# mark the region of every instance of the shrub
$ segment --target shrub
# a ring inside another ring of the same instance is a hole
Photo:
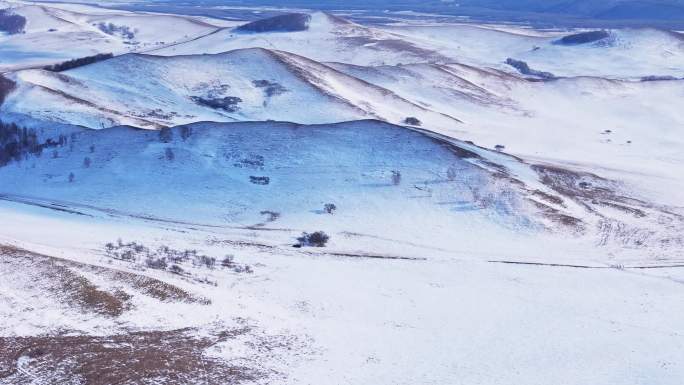
[[[161,270],[165,270],[167,267],[167,262],[165,258],[158,258],[150,257],[146,259],[146,266],[153,269]]]
[[[454,167],[449,167],[447,170],[447,178],[449,181],[453,181],[457,179],[458,175],[458,170]]]
[[[281,215],[279,212],[276,212],[268,210],[265,210],[260,212],[261,215],[266,215],[267,217],[267,221],[270,222],[276,221]]]
[[[221,264],[222,267],[231,268],[233,268],[235,265],[234,260],[234,256],[232,255],[226,255],[222,261]]]
[[[173,137],[173,133],[171,128],[167,127],[164,127],[159,130],[159,140],[164,143],[168,143],[172,141]]]
[[[118,26],[112,23],[104,23],[102,22],[96,25],[101,31],[109,35],[119,34],[126,39],[131,40],[135,38],[135,33],[127,26]]]
[[[507,64],[516,69],[522,74],[525,75],[535,76],[547,80],[553,79],[556,77],[552,73],[535,70],[529,67],[528,63],[524,61],[518,60],[511,58],[506,59],[506,64]]]
[[[196,250],[186,250],[182,251],[173,249],[167,246],[160,246],[155,250],[151,250],[142,244],[134,242],[125,243],[119,239],[116,243],[107,243],[105,246],[105,255],[112,259],[133,263],[138,263],[143,260],[145,267],[160,270],[167,270],[173,274],[184,275],[188,275],[182,267],[182,263],[192,260],[192,264],[197,267],[205,267],[211,269],[215,269],[217,262],[216,258],[204,255],[198,254]],[[222,267],[228,268],[240,273],[250,273],[254,270],[247,265],[240,265],[235,263],[232,255],[227,255],[220,263]]]
[[[333,214],[333,213],[337,208],[335,204],[331,203],[328,203],[324,205],[324,211],[329,214]]]
[[[311,234],[304,232],[301,237],[297,238],[300,246],[325,247],[329,240],[329,236],[325,232],[321,231],[318,231]]]
[[[192,135],[192,128],[188,126],[182,126],[181,129],[180,135],[182,140],[185,141]]]
[[[169,161],[173,161],[175,158],[175,156],[171,148],[166,148],[165,151],[165,159]]]
[[[196,255],[194,260],[193,263],[200,266],[205,266],[210,269],[214,268],[216,264],[216,258],[203,255]]]
[[[260,177],[254,176],[250,176],[250,182],[254,184],[261,185],[267,185],[270,183],[270,179],[271,178],[263,176],[265,177],[258,176]]]
[[[214,109],[218,109],[223,110],[227,112],[236,112],[240,109],[238,104],[243,101],[241,98],[237,97],[230,96],[221,98],[207,98],[196,96],[192,96],[191,99],[196,103]]]
[[[421,126],[421,121],[415,117],[406,117],[408,118],[404,119],[404,124],[410,125],[413,126]]]
[[[252,82],[255,87],[263,89],[267,97],[270,97],[280,95],[288,91],[288,90],[279,83],[271,82],[267,80],[255,80]]]
[[[400,172],[393,169],[391,177],[392,183],[394,185],[399,185],[401,182],[402,177]]]

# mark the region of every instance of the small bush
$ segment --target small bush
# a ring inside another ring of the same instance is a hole
[[[400,172],[395,170],[392,171],[391,180],[393,185],[400,185],[402,177]]]
[[[221,264],[222,267],[231,268],[233,268],[235,265],[234,260],[234,256],[232,255],[226,255],[222,261]]]
[[[160,258],[148,257],[146,261],[146,266],[153,269],[161,270],[165,270],[167,267],[167,262],[165,258]]]
[[[178,265],[174,264],[169,268],[169,272],[174,273],[172,274],[182,275],[184,274],[184,270]]]
[[[230,96],[221,98],[217,98],[213,99],[196,96],[192,96],[191,99],[192,100],[199,105],[205,106],[214,109],[219,109],[224,111],[233,113],[239,111],[239,106],[237,105],[243,101],[242,98]]]
[[[457,179],[458,175],[458,170],[454,167],[449,167],[447,170],[447,178],[449,181],[453,181]]]
[[[261,185],[267,185],[270,183],[270,179],[271,178],[263,176],[265,177],[258,176],[260,177],[254,176],[250,176],[250,182],[254,184]]]
[[[175,156],[173,150],[170,148],[166,148],[165,151],[165,159],[169,161],[173,161],[175,158]]]
[[[333,214],[333,213],[337,208],[335,204],[331,203],[328,203],[324,205],[324,211],[329,214]]]
[[[188,126],[182,126],[181,129],[180,135],[182,140],[185,141],[192,135],[192,128]]]
[[[116,243],[107,243],[105,246],[105,253],[108,258],[125,262],[141,264],[148,268],[168,271],[174,274],[188,276],[189,274],[183,269],[182,264],[192,260],[193,266],[214,269],[217,263],[216,258],[200,254],[195,250],[176,250],[166,246],[160,246],[155,250],[151,250],[142,244],[134,242],[126,243],[119,239]],[[235,263],[232,255],[228,255],[219,263],[222,267],[231,269],[239,273],[249,273],[253,272],[252,268],[247,265],[240,265]]]
[[[168,143],[172,141],[173,137],[173,133],[171,128],[167,127],[164,127],[159,130],[159,140],[163,143]]]
[[[271,222],[275,221],[282,215],[278,212],[276,212],[268,210],[265,210],[260,212],[261,215],[266,215],[267,217],[266,221]]]
[[[125,39],[130,40],[135,39],[135,33],[127,26],[118,26],[112,23],[105,23],[101,22],[95,25],[103,32],[109,35],[114,35],[118,34]]]
[[[404,124],[414,126],[421,126],[422,123],[421,122],[418,118],[414,117],[406,117],[408,118],[404,119]]]
[[[196,265],[200,266],[204,266],[210,269],[214,269],[214,268],[216,264],[216,258],[203,255],[196,255],[194,261],[192,262]]]
[[[297,238],[300,246],[323,247],[325,247],[329,240],[329,236],[325,232],[321,231],[318,231],[310,234],[308,233],[303,233],[301,237]]]

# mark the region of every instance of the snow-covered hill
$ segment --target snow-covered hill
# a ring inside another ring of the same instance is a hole
[[[684,41],[676,33],[652,29],[635,29],[609,30],[609,37],[592,43],[572,45],[557,44],[563,36],[571,35],[577,31],[539,33],[523,29],[467,25],[438,25],[436,26],[403,26],[393,27],[388,30],[400,36],[406,41],[421,42],[444,56],[463,63],[479,66],[493,66],[501,68],[507,57],[526,61],[530,67],[538,71],[548,72],[560,77],[579,76],[589,76],[624,79],[637,79],[647,76],[671,76],[680,78],[684,77]]]
[[[544,242],[555,233],[577,235],[589,245],[598,241],[613,253],[624,253],[624,258],[634,258],[631,248],[642,256],[676,257],[676,248],[684,241],[675,236],[679,218],[665,206],[641,200],[618,183],[585,173],[580,173],[546,164],[527,164],[515,158],[434,134],[374,121],[305,127],[290,123],[202,123],[156,131],[119,127],[110,129],[74,131],[62,145],[49,146],[40,157],[31,154],[0,169],[3,193],[12,198],[53,202],[118,214],[177,222],[200,223],[250,230],[272,227],[282,234],[270,236],[287,245],[301,232],[323,230],[335,235],[331,245],[344,251],[374,248],[355,244],[365,238],[396,240],[399,244],[375,250],[379,253],[398,252],[396,246],[409,239],[411,244],[455,252],[473,251],[495,255],[517,250],[520,255],[534,255],[532,238]],[[665,216],[674,222],[653,232],[653,222]],[[334,215],[325,214],[322,207],[329,202],[338,208]],[[485,246],[479,241],[485,237],[491,240]],[[659,242],[667,237],[668,246]],[[40,137],[50,137],[49,130]]]
[[[26,19],[25,33],[10,35],[0,35],[0,72],[30,67],[37,67],[100,53],[113,53],[117,54],[133,51],[142,51],[167,45],[186,41],[218,31],[218,27],[200,18],[196,18],[173,15],[143,14],[119,11],[112,11],[91,6],[63,7],[51,4],[40,4],[13,2],[0,2],[0,8],[10,8],[12,13],[22,16]]]
[[[27,114],[45,120],[53,120],[95,128],[126,124],[151,128],[206,120],[221,121],[280,120],[304,123],[321,123],[370,118],[376,118],[399,123],[412,116],[441,130],[459,126],[459,120],[455,117],[411,102],[387,90],[347,75],[327,66],[290,53],[260,49],[245,49],[214,55],[166,57],[131,54],[61,73],[54,73],[42,70],[19,71],[14,77],[18,84],[17,90],[2,107],[4,111]]]
[[[678,385],[684,377],[682,289],[684,260],[684,112],[684,58],[681,34],[652,29],[550,31],[516,26],[441,23],[437,14],[388,25],[361,25],[331,14],[303,10],[157,3],[151,8],[128,1],[123,7],[208,15],[188,16],[115,10],[95,5],[0,0],[0,6],[26,18],[25,32],[0,37],[0,384],[219,384],[286,385],[547,384]],[[115,53],[62,66],[43,66],[102,52]],[[209,15],[240,15],[253,21],[217,20]],[[253,16],[295,12],[258,20]]]
[[[654,29],[610,30],[607,38],[586,44],[568,45],[557,44],[558,40],[577,31],[563,31],[545,32],[516,27],[484,26],[466,24],[444,25],[405,25],[376,27],[362,26],[325,13],[312,13],[307,29],[293,32],[271,31],[246,33],[232,28],[183,44],[152,51],[156,54],[170,55],[218,53],[236,49],[258,47],[288,51],[322,62],[341,62],[357,65],[388,65],[418,63],[459,63],[513,70],[504,64],[508,58],[528,61],[532,68],[559,76],[593,76],[636,79],[647,76],[665,76],[684,77],[684,42],[678,34]]]
[[[345,361],[360,366],[345,383],[400,383],[418,378],[445,384],[463,376],[451,370],[454,353],[474,368],[487,367],[492,357],[513,370],[513,377],[535,383],[562,378],[579,365],[593,367],[590,377],[627,385],[636,373],[616,361],[607,369],[600,357],[575,350],[587,343],[582,332],[591,329],[594,343],[605,344],[607,353],[646,366],[678,358],[680,320],[677,271],[667,266],[680,265],[682,210],[642,200],[619,183],[547,164],[534,164],[438,135],[373,120],[331,125],[306,126],[289,123],[200,123],[157,131],[120,127],[97,130],[32,123],[40,140],[55,139],[40,155],[28,154],[0,168],[1,243],[15,246],[0,248],[0,271],[4,276],[0,298],[1,378],[12,384],[37,378],[58,383],[79,376],[102,378],[101,367],[114,363],[111,374],[131,385],[146,377],[167,384],[190,383],[208,367],[203,379],[250,384],[273,383],[297,384],[346,373]],[[303,232],[325,231],[330,237],[326,247],[294,247]],[[536,363],[547,356],[565,356],[569,364],[540,372]],[[478,345],[481,338],[496,338],[488,354],[463,352],[463,343]],[[477,369],[464,377],[496,384],[503,375],[497,370],[485,376]],[[682,371],[677,366],[648,375],[670,385],[669,373]],[[529,343],[526,333],[560,341],[550,344]],[[646,336],[645,342],[622,347],[623,340]],[[535,362],[506,359],[512,354]],[[570,334],[558,339],[558,326]],[[499,319],[511,322],[503,329]],[[134,363],[148,361],[143,369]]]
[[[647,81],[610,80],[593,77],[581,77],[542,82],[533,81],[499,70],[466,65],[425,63],[390,66],[360,66],[337,62],[321,63],[287,52],[262,49],[243,49],[220,54],[168,57],[131,54],[60,73],[37,70],[21,71],[5,76],[16,81],[17,87],[0,109],[7,116],[21,116],[97,128],[126,124],[150,129],[200,121],[246,121],[275,120],[309,124],[373,118],[399,124],[409,121],[431,131],[470,141],[489,148],[504,146],[506,151],[524,158],[563,164],[590,172],[599,169],[612,178],[627,181],[654,200],[676,205],[684,198],[681,179],[670,165],[684,161],[681,150],[684,146],[680,128],[684,126],[684,117],[675,101],[682,95],[684,82],[679,80]]]

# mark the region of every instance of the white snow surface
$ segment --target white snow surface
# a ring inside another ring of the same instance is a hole
[[[684,44],[679,34],[650,29],[612,30],[604,41],[570,47],[553,43],[573,31],[540,31],[512,26],[457,24],[362,26],[322,12],[314,12],[306,32],[241,33],[233,29],[238,23],[199,17],[118,11],[81,4],[0,1],[28,19],[26,34],[0,35],[0,73],[17,84],[0,108],[0,120],[35,129],[40,140],[64,138],[63,145],[47,146],[40,155],[27,154],[0,167],[0,254],[9,245],[43,255],[105,292],[127,294],[128,307],[115,316],[80,309],[50,288],[54,277],[36,262],[22,266],[18,255],[0,255],[0,339],[57,335],[100,336],[190,328],[199,336],[246,326],[250,331],[210,347],[203,354],[268,373],[254,384],[540,384],[679,385],[684,377],[684,269],[684,114],[681,107],[684,80],[640,81],[645,76],[684,77]],[[183,263],[183,275],[110,258],[105,245],[118,240],[197,251],[221,259],[228,254],[254,273]],[[134,281],[153,278],[203,301],[168,301],[146,294]],[[41,70],[41,66],[108,51],[116,58],[58,73]],[[526,61],[533,70],[551,72],[560,79],[545,81],[522,75],[504,63],[508,57]],[[303,232],[324,231],[331,237],[326,247],[293,247]],[[16,375],[34,381],[31,356],[16,357]],[[99,22],[130,27],[136,37],[105,33],[96,26]],[[323,207],[330,202],[337,207],[331,215]]]

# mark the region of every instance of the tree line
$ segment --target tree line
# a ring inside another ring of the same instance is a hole
[[[53,72],[60,72],[72,69],[91,64],[101,61],[113,58],[115,56],[111,53],[106,53],[102,54],[96,54],[96,55],[73,59],[60,63],[51,65],[44,67],[45,70]]]

